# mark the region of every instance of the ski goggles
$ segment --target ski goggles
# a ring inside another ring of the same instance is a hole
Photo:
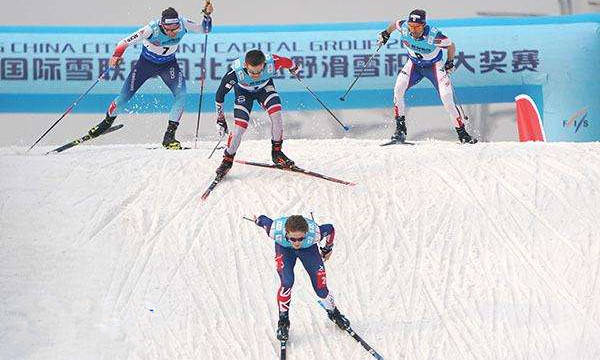
[[[249,74],[254,75],[260,75],[264,69],[264,65],[260,70],[255,71],[248,68],[245,70],[247,70]]]
[[[424,24],[422,23],[412,22],[408,22],[407,25],[410,31],[413,32],[416,30],[419,30],[423,28],[424,26]]]
[[[302,242],[305,238],[304,236],[299,238],[289,237],[286,235],[286,239],[291,242]]]

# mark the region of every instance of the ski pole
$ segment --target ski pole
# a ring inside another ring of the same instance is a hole
[[[195,136],[194,148],[197,148],[198,135],[201,117],[204,86],[205,82],[206,74],[206,61],[207,49],[208,33],[210,32],[212,25],[212,21],[203,21],[203,29],[205,34],[202,65],[203,64],[201,71],[201,84],[199,100],[197,121],[197,125],[196,129]],[[209,0],[206,5],[210,4]],[[203,12],[206,10],[204,8]]]
[[[206,72],[205,68],[204,66],[201,70],[201,85],[200,92],[198,109],[197,124],[195,133],[195,137],[194,148],[197,148],[197,145],[199,129],[201,117],[202,109],[201,111],[202,105],[204,87]],[[206,35],[205,34],[205,38],[204,47],[205,45],[204,52],[203,60],[205,63],[206,59],[206,52],[207,40],[208,36]]]
[[[299,75],[294,75],[297,80],[302,84],[307,91],[309,91],[312,96],[322,105],[324,109],[328,111],[331,116],[342,126],[345,131],[349,131],[351,129],[350,128],[342,123],[333,113],[317,96],[309,87],[305,85],[303,81],[297,76]]]
[[[219,145],[223,139],[224,135],[225,137],[225,132],[219,139],[217,143],[210,154],[208,158],[209,159],[211,158],[214,153],[217,149]]]
[[[255,221],[252,219],[245,216],[242,216],[243,219],[250,221],[254,223]]]
[[[368,65],[380,49],[383,44],[379,44],[379,45],[375,51],[363,66],[359,74],[355,78],[354,80],[348,89],[340,99],[341,101],[345,101],[345,98],[358,80],[362,75]]]
[[[453,98],[455,103],[456,106],[457,104],[457,110],[459,110],[459,114],[465,119],[463,120],[469,120],[469,116],[465,113],[461,103],[460,103],[458,98],[456,94],[456,91],[454,86],[450,75],[452,74],[447,71],[445,72],[450,80],[450,83],[453,94]]]
[[[54,123],[51,127],[47,130],[42,135],[27,151],[28,152],[46,136],[67,114],[71,112],[71,111],[78,103],[82,99],[97,85],[100,80],[104,78],[104,77],[110,69],[110,67],[107,67],[90,87],[81,95],[77,99],[74,103],[70,105],[60,117]]]

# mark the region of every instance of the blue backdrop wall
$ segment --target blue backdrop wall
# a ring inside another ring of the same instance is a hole
[[[599,141],[600,134],[600,13],[569,16],[530,18],[485,18],[450,20],[430,20],[430,24],[442,29],[457,45],[457,67],[453,80],[459,102],[466,104],[512,102],[515,96],[522,93],[530,95],[536,102],[542,114],[546,135],[549,141]],[[377,54],[345,102],[338,100],[376,47],[375,38],[387,23],[347,23],[341,24],[273,26],[216,26],[208,37],[204,111],[213,111],[213,95],[229,63],[253,48],[290,57],[303,65],[303,80],[333,109],[391,107],[393,86],[397,72],[407,59],[396,34]],[[103,72],[116,43],[137,28],[59,27],[5,27],[0,27],[0,112],[37,112],[60,113]],[[141,44],[127,50],[124,62],[93,90],[77,107],[75,111],[102,113],[119,90],[125,77],[139,56]],[[188,34],[180,47],[178,58],[188,80],[187,111],[197,111],[204,38],[203,34]],[[165,111],[170,107],[171,95],[159,79],[151,79],[128,106],[128,111],[147,112]],[[276,83],[287,110],[313,110],[321,107],[297,81],[282,71]],[[437,105],[441,102],[426,79],[407,93],[407,105],[412,106]]]

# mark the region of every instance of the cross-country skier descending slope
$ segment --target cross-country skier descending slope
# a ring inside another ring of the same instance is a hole
[[[228,132],[228,128],[223,109],[223,103],[226,95],[233,87],[235,95],[234,116],[234,128],[229,134],[222,162],[216,171],[217,176],[224,176],[232,166],[234,156],[241,142],[242,137],[247,128],[253,103],[255,99],[268,113],[272,123],[272,159],[275,164],[287,167],[294,165],[293,161],[286,156],[281,150],[283,139],[282,109],[279,95],[276,90],[272,78],[280,68],[287,68],[294,75],[298,75],[300,68],[291,59],[276,55],[265,55],[261,50],[250,50],[244,57],[233,62],[229,71],[223,78],[215,96],[217,119],[217,132],[221,136]]]
[[[277,294],[279,314],[277,337],[280,341],[287,341],[290,323],[289,318],[289,310],[291,299],[291,292],[294,282],[294,268],[297,258],[301,261],[311,280],[314,290],[325,308],[330,319],[336,323],[339,327],[345,330],[350,327],[350,322],[340,313],[327,286],[324,262],[330,258],[334,244],[335,230],[332,224],[317,225],[313,220],[297,215],[272,220],[264,215],[255,218],[255,223],[266,230],[269,237],[275,240],[275,261],[281,284]],[[318,243],[325,238],[325,245],[319,250]]]
[[[394,87],[394,113],[396,124],[396,130],[391,139],[400,142],[404,142],[407,132],[405,121],[405,106],[404,97],[406,90],[421,81],[423,77],[427,77],[439,93],[440,98],[454,125],[459,139],[463,143],[474,143],[478,141],[471,137],[467,132],[461,115],[455,103],[453,89],[449,75],[454,69],[455,44],[438,29],[427,24],[425,10],[415,9],[409,15],[408,20],[400,19],[391,23],[386,30],[382,31],[378,38],[378,43],[383,45],[387,43],[392,33],[396,30],[400,31],[402,45],[407,49],[409,59],[399,73]],[[447,60],[443,64],[443,54],[442,49],[447,49]]]
[[[123,108],[143,84],[147,80],[155,76],[160,76],[163,81],[169,88],[175,98],[169,116],[169,122],[162,143],[165,148],[172,149],[182,149],[179,141],[175,139],[175,133],[184,109],[186,93],[186,85],[184,76],[177,62],[175,55],[181,40],[188,32],[197,33],[207,33],[211,31],[212,21],[210,15],[213,10],[212,4],[207,0],[203,10],[203,22],[200,24],[179,16],[176,10],[170,7],[163,11],[161,19],[151,22],[118,43],[109,62],[110,67],[117,67],[122,61],[122,57],[128,46],[143,41],[143,49],[138,61],[126,79],[119,96],[109,105],[105,119],[89,131],[90,136],[95,137],[101,134],[109,128]]]

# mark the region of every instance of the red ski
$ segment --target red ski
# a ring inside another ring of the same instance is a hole
[[[236,162],[242,164],[254,166],[274,169],[278,169],[286,171],[294,172],[317,178],[350,186],[356,185],[356,183],[349,182],[331,177],[318,173],[295,166],[289,167],[284,167],[279,165],[255,162],[240,160],[233,160]]]

